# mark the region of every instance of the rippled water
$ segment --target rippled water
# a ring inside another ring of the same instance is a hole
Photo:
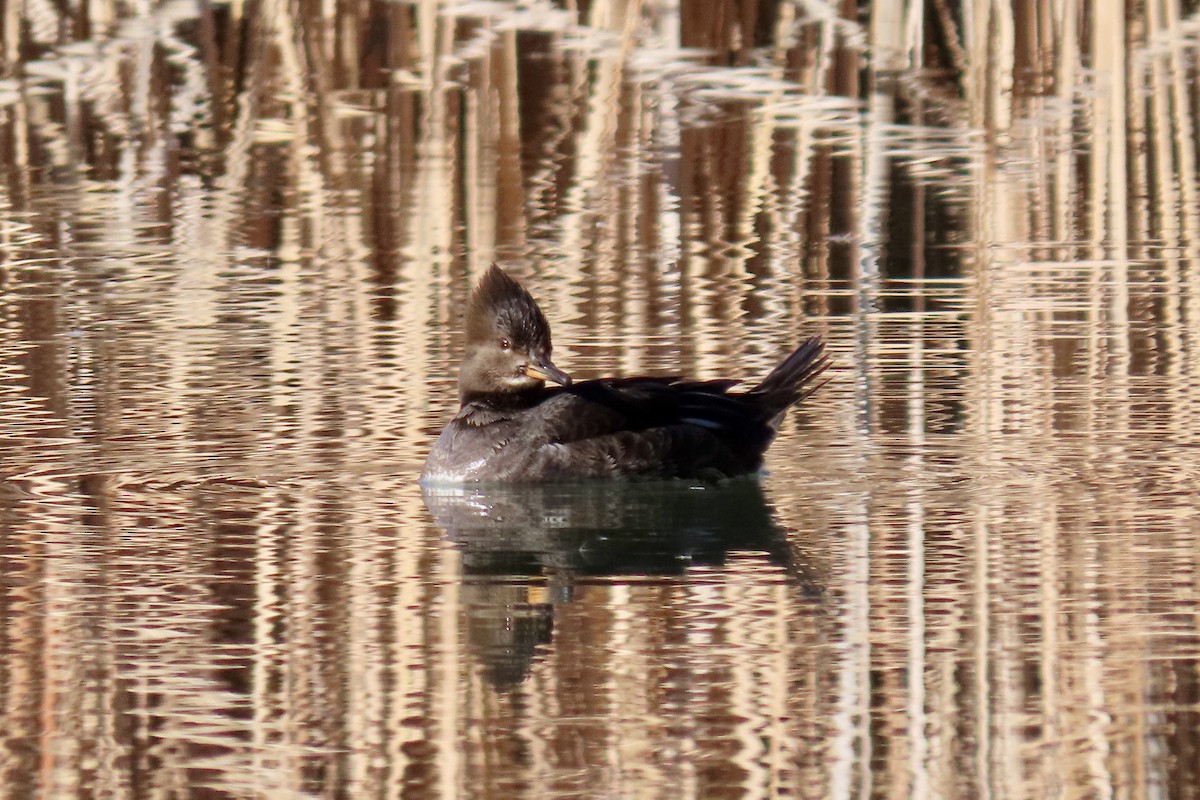
[[[1028,19],[1025,4],[931,4],[924,17],[882,0],[847,20],[822,3],[746,3],[733,12],[595,0],[578,13],[533,3],[397,4],[364,7],[164,3],[131,18],[122,6],[4,8],[0,126],[0,797],[1200,797],[1200,349],[1200,187],[1196,167],[1198,19],[1194,3],[1152,0],[1136,11],[1059,2]],[[647,373],[758,378],[805,336],[822,332],[836,361],[831,381],[787,421],[760,482],[427,491],[415,485],[428,445],[454,409],[460,314],[472,282],[495,259],[525,281],[554,323],[556,362],[577,377]]]

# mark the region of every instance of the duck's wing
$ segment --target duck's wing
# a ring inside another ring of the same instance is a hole
[[[668,477],[716,477],[754,471],[761,463],[761,455],[775,432],[742,394],[730,394],[728,390],[739,382],[730,380],[681,382],[671,378],[633,378],[582,382],[558,391],[543,407],[543,458],[560,463],[564,472],[578,478],[617,474]]]

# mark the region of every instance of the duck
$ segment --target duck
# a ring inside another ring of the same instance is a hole
[[[679,479],[708,482],[761,473],[767,451],[789,409],[821,387],[816,381],[830,365],[821,336],[808,337],[758,384],[739,392],[737,379],[691,380],[678,377],[618,377],[576,381],[552,362],[551,326],[531,294],[503,268],[492,264],[473,289],[465,313],[465,346],[458,377],[459,408],[432,445],[419,481],[424,485],[553,483],[610,479]]]

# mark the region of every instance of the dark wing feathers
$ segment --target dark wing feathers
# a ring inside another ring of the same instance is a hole
[[[680,425],[691,426],[734,441],[741,440],[747,447],[764,449],[772,440],[786,410],[819,388],[813,381],[829,366],[821,337],[815,336],[807,340],[782,362],[760,383],[747,392],[730,392],[740,382],[736,380],[682,381],[675,378],[629,378],[582,382],[563,391],[593,407],[576,417],[588,416],[597,408],[609,410],[602,418],[614,427],[608,433],[623,431],[640,431]],[[568,437],[559,441],[574,440],[569,426],[561,432]]]
[[[613,425],[611,431],[642,431],[670,426],[689,424],[712,430],[723,429],[746,432],[761,425],[762,421],[745,399],[747,395],[730,395],[727,390],[737,381],[721,381],[680,383],[670,379],[648,378],[625,379],[582,382],[562,391],[590,405],[585,416],[593,416],[597,407],[611,412],[603,416]],[[564,428],[563,433],[568,439],[578,438],[572,435],[577,422]]]
[[[575,478],[619,475],[708,478],[752,472],[761,467],[763,454],[773,439],[783,415],[791,405],[814,391],[813,381],[828,365],[819,339],[811,339],[781,363],[763,382],[745,392],[731,392],[738,380],[682,381],[672,378],[632,378],[584,381],[565,388],[546,389],[545,399],[538,405],[539,424],[536,473],[542,475],[568,474]]]

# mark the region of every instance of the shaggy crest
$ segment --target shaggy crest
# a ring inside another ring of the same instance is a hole
[[[481,342],[492,338],[501,332],[513,338],[514,345],[525,348],[537,347],[548,350],[551,344],[549,324],[533,298],[522,286],[497,265],[492,265],[480,281],[471,296],[466,316],[467,322],[467,339],[471,342]]]

